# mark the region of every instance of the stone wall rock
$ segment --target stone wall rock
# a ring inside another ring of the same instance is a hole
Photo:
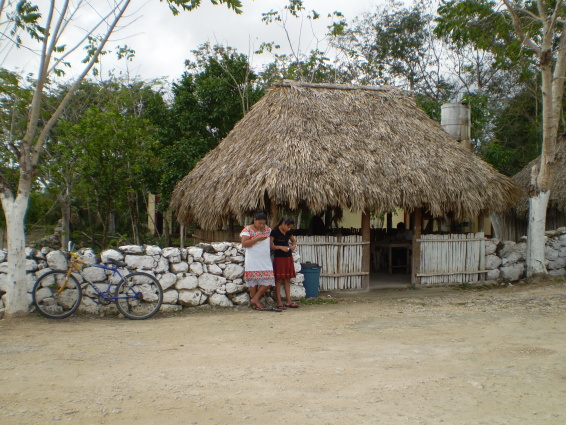
[[[488,255],[486,255],[486,257],[485,266],[486,270],[490,270],[497,269],[502,263],[502,259],[496,255],[492,254]]]
[[[516,281],[523,277],[525,269],[525,263],[514,263],[513,265],[500,267],[501,277],[502,278],[508,281]]]
[[[190,290],[183,290],[179,291],[179,295],[178,300],[181,305],[186,306],[198,306],[206,302],[207,296],[203,294],[200,290],[196,289],[192,289]]]
[[[517,243],[510,241],[501,241],[495,238],[486,240],[485,245],[485,260],[486,278],[490,280],[495,280],[511,282],[521,279],[525,277],[526,269],[525,261],[526,255],[526,243],[524,236],[523,241]],[[561,228],[554,231],[547,231],[545,245],[545,264],[550,275],[562,276],[566,274],[566,228]]]
[[[133,255],[129,254],[125,256],[124,262],[127,264],[128,268],[131,268],[139,270],[151,270],[157,265],[157,261],[151,256],[145,255]]]
[[[51,269],[56,270],[65,270],[68,268],[68,264],[67,259],[63,252],[59,251],[51,251],[46,257],[47,264]]]
[[[198,277],[194,275],[189,274],[181,277],[177,277],[177,282],[175,283],[175,287],[177,290],[190,289],[195,289],[197,288],[199,284]]]

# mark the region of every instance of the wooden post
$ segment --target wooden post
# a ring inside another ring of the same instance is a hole
[[[393,226],[392,225],[392,213],[387,213],[386,218],[386,232],[389,234],[391,231]]]
[[[180,226],[180,248],[183,249],[184,247],[185,228],[185,223],[181,223]]]
[[[370,276],[369,274],[370,270],[370,262],[371,260],[370,255],[371,251],[370,242],[370,211],[367,207],[362,214],[361,224],[363,248],[362,255],[362,272],[367,273],[367,274],[362,276],[362,290],[369,290]]]
[[[418,284],[419,280],[417,274],[420,270],[420,251],[421,243],[416,241],[421,238],[422,222],[422,209],[417,207],[414,211],[414,226],[413,230],[412,253],[413,256],[412,261],[412,269],[411,284],[414,286]]]
[[[273,229],[277,223],[278,219],[278,207],[276,202],[272,200],[270,200],[270,209],[269,226]]]
[[[477,231],[480,232],[484,232],[484,221],[485,213],[483,210],[479,212],[478,219],[478,227]]]
[[[484,230],[485,222],[485,211],[481,210],[478,216],[478,232],[485,236]],[[480,270],[485,270],[485,243],[486,242],[482,241],[480,247],[480,265],[479,263]],[[482,281],[486,280],[487,274],[482,272],[479,276],[479,280]]]

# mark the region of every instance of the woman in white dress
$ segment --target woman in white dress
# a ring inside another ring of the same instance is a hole
[[[266,225],[267,217],[264,213],[258,213],[254,218],[253,224],[244,227],[240,234],[242,246],[246,249],[245,260],[245,271],[244,276],[246,283],[249,288],[251,298],[250,302],[255,310],[264,311],[281,311],[277,309],[266,309],[259,301],[266,291],[275,285],[273,267],[270,255],[270,235],[271,229]]]

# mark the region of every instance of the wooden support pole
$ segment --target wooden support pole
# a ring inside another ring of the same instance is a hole
[[[370,270],[370,262],[371,260],[370,255],[371,251],[370,240],[370,210],[366,208],[362,214],[361,224],[362,234],[362,242],[368,242],[363,245],[362,252],[362,272],[367,273],[362,278],[362,290],[369,290],[370,276],[369,274]]]
[[[181,223],[180,226],[180,248],[183,249],[184,247],[185,229],[185,223]]]
[[[479,213],[478,218],[478,227],[477,231],[480,232],[484,232],[485,214],[485,213],[483,210]]]
[[[272,229],[276,226],[278,219],[278,206],[276,202],[272,200],[270,200],[270,207],[269,222],[268,220],[269,225]]]
[[[422,208],[418,208],[414,210],[414,222],[412,248],[412,269],[411,284],[414,286],[419,283],[419,279],[417,275],[420,270],[420,251],[421,243],[417,241],[421,238],[422,228]]]

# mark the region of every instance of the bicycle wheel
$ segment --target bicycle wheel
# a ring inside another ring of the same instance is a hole
[[[76,311],[80,304],[82,297],[82,290],[76,278],[72,274],[67,278],[67,271],[50,271],[38,278],[34,285],[32,295],[33,299],[33,303],[39,312],[47,318],[60,319],[70,316]]]
[[[154,315],[159,310],[163,300],[163,290],[156,278],[148,274],[141,272],[134,272],[122,278],[116,289],[115,296],[117,299],[115,300],[118,310],[126,317],[130,319],[139,320],[146,319]]]

